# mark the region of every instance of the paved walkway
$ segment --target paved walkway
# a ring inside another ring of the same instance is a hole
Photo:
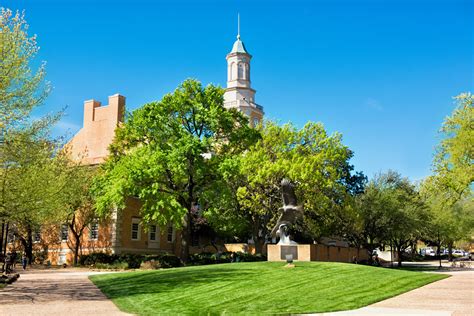
[[[65,315],[69,316],[78,315],[129,315],[122,312],[109,300],[100,291],[88,278],[89,275],[101,272],[95,272],[72,270],[33,270],[22,274],[18,281],[8,286],[0,291],[0,315],[4,316],[43,315]]]
[[[349,311],[315,314],[321,316],[369,316],[373,315],[404,316],[419,316],[423,315],[434,316],[474,316],[474,271],[465,271],[439,272],[453,275],[451,277],[432,283],[422,287],[360,309]]]

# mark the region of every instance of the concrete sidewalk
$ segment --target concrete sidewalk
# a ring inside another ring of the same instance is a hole
[[[419,316],[423,315],[434,316],[474,316],[474,271],[461,271],[439,272],[452,275],[451,277],[438,281],[389,299],[374,304],[360,309],[348,311],[314,314],[321,316],[363,316],[378,315],[401,316]]]
[[[0,315],[4,316],[41,315],[65,315],[69,316],[80,315],[129,315],[122,312],[108,299],[100,291],[88,278],[89,275],[100,273],[100,272],[70,270],[42,270],[34,271],[35,270],[22,273],[18,281],[8,286],[4,289],[0,291]]]

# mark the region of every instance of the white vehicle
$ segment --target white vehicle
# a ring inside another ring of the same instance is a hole
[[[424,255],[427,256],[434,256],[436,255],[436,251],[433,248],[429,247],[430,248],[425,248],[424,251]]]
[[[453,250],[453,255],[460,256],[465,256],[465,252],[463,250],[455,249],[457,250]]]

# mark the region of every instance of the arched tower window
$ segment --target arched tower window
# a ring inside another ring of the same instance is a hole
[[[233,62],[232,62],[229,67],[229,81],[230,81],[235,79],[236,71],[236,64]]]
[[[248,80],[248,65],[249,64],[245,63],[243,65],[243,77],[241,77],[245,80]]]
[[[238,66],[238,79],[243,79],[244,77],[244,65],[241,63],[239,63]]]

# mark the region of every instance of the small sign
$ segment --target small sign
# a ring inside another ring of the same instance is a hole
[[[287,260],[287,255],[292,255],[292,259],[294,260],[298,260],[298,247],[296,246],[280,246],[281,260]]]

